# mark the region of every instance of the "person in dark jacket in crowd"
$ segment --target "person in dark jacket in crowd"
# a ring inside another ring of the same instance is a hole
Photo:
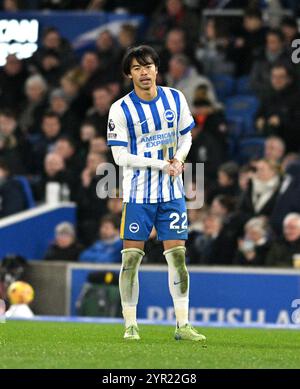
[[[236,201],[233,197],[225,195],[219,195],[214,198],[210,210],[210,212],[215,215],[222,218],[222,228],[219,235],[220,236],[219,240],[223,241],[223,254],[218,259],[218,263],[223,264],[232,264],[236,255],[237,245],[238,238],[242,235],[244,222],[236,210]]]
[[[221,217],[208,212],[204,217],[203,222],[203,233],[197,237],[193,241],[193,247],[189,247],[189,259],[191,264],[216,264],[221,262],[223,257],[224,244],[223,239],[220,235],[221,230],[223,225]]]
[[[279,237],[282,233],[282,227],[284,218],[287,214],[297,212],[295,213],[300,213],[300,161],[296,162],[292,162],[287,165],[285,173],[283,177],[282,183],[272,212],[270,216],[270,223],[273,229]]]
[[[300,94],[296,84],[294,75],[292,70],[286,66],[281,64],[278,64],[273,67],[271,71],[271,89],[268,94],[265,95],[261,102],[261,105],[257,115],[256,125],[258,133],[265,136],[272,135],[276,135],[282,138],[285,142],[287,151],[299,151],[300,146],[300,117],[299,106]]]
[[[207,201],[209,205],[217,195],[228,195],[234,197],[238,196],[238,175],[239,169],[238,165],[234,162],[226,162],[221,165],[218,170],[217,184],[211,186],[208,190],[207,197]]]
[[[63,89],[57,88],[52,91],[50,95],[50,110],[55,113],[60,117],[61,126],[64,133],[75,139],[79,139],[79,127],[80,119],[77,114],[77,113],[72,110],[69,103],[68,98]]]
[[[283,236],[276,239],[271,246],[270,250],[267,256],[266,261],[267,265],[271,266],[288,267],[293,266],[295,256],[300,254],[300,214],[296,213],[290,213],[284,218],[283,225]]]
[[[237,65],[237,75],[239,76],[250,73],[253,63],[260,52],[264,48],[267,29],[264,25],[261,9],[254,9],[250,8],[245,11],[243,19],[243,25],[241,31],[237,35],[233,43],[233,53],[235,61]]]
[[[0,160],[0,218],[2,218],[22,211],[27,208],[25,196],[21,185],[18,181],[11,177],[9,168],[5,161]]]
[[[89,109],[86,116],[86,120],[92,123],[96,128],[98,134],[102,136],[106,136],[108,116],[109,110],[112,103],[113,98],[112,94],[107,87],[99,87],[93,90],[93,107]]]
[[[162,242],[157,240],[157,233],[154,227],[153,228],[150,235],[148,240],[146,241],[144,251],[145,251],[145,255],[143,259],[143,263],[146,264],[165,264],[165,258],[163,254],[163,250],[164,251]]]
[[[266,258],[269,251],[271,245],[267,223],[265,217],[256,217],[251,219],[246,223],[244,228],[245,232],[243,239],[239,240],[238,248],[239,246],[238,252],[235,259],[235,263],[239,265],[266,266]]]
[[[99,239],[93,245],[82,252],[79,258],[80,262],[107,263],[121,263],[121,258],[122,242],[119,236],[119,219],[114,217],[115,216],[107,215],[101,219],[99,230]]]
[[[255,92],[258,96],[262,96],[270,90],[270,76],[271,70],[274,65],[279,62],[287,65],[291,64],[290,54],[285,47],[284,36],[279,29],[272,29],[267,32],[266,37],[266,42],[264,50],[257,58],[252,67],[251,74],[251,87]]]
[[[249,219],[255,216],[263,215],[269,217],[271,214],[275,205],[278,195],[281,183],[281,177],[279,173],[279,167],[276,163],[263,159],[261,159],[255,162],[256,171],[250,179],[247,190],[241,194],[238,209],[243,219]]]
[[[46,112],[43,116],[41,126],[42,133],[39,136],[37,140],[32,143],[32,151],[33,165],[32,169],[36,174],[41,174],[43,167],[43,162],[45,157],[47,153],[53,151],[57,140],[62,135],[61,130],[61,124],[59,116],[53,112],[49,111],[51,112]]]
[[[79,256],[83,249],[83,247],[77,242],[76,237],[75,228],[71,223],[67,222],[62,222],[56,226],[55,231],[55,241],[48,248],[45,254],[44,259],[50,261],[50,260],[69,261],[73,262],[77,261]]]
[[[24,104],[21,108],[19,123],[20,127],[25,134],[36,134],[40,133],[40,124],[48,104],[47,94],[48,90],[48,86],[46,82],[42,76],[38,74],[35,74],[26,79],[25,85],[25,89],[26,99]]]
[[[86,165],[81,174],[81,181],[77,189],[76,200],[78,206],[77,210],[78,224],[78,235],[83,243],[88,246],[96,239],[98,227],[98,220],[107,213],[107,199],[102,199],[98,197],[96,189],[100,176],[96,176],[96,170],[99,165],[108,161],[104,155],[93,153],[89,153],[87,157]]]
[[[23,62],[17,58],[15,54],[9,54],[6,59],[6,63],[0,70],[0,105],[1,109],[6,108],[15,110],[19,111],[23,103],[25,98],[24,91],[24,84],[26,79],[28,75]]]
[[[66,165],[64,160],[62,156],[56,153],[52,152],[46,155],[44,161],[44,170],[42,174],[36,180],[32,185],[35,196],[38,201],[45,201],[45,197],[47,189],[47,184],[51,182],[55,182],[60,184],[60,185],[65,187],[68,193],[69,199],[65,199],[65,201],[72,200],[76,197],[74,191],[75,193],[75,181],[74,177],[70,171],[66,169]]]

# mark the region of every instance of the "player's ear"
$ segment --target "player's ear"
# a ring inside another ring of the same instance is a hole
[[[130,79],[132,79],[132,75],[130,74],[131,73],[127,74],[127,77]]]

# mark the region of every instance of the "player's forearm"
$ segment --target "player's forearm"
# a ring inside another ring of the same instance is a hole
[[[169,163],[164,160],[160,160],[152,158],[148,158],[141,156],[132,154],[128,152],[126,147],[120,146],[112,146],[111,148],[113,156],[115,162],[118,166],[127,167],[141,168],[150,167],[158,170],[162,170],[166,168]]]
[[[182,162],[184,162],[190,150],[192,144],[192,140],[191,133],[190,131],[185,134],[179,137],[178,142],[177,150],[174,156],[174,158]]]

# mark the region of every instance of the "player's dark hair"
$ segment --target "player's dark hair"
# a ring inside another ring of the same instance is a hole
[[[43,115],[42,119],[44,120],[46,118],[56,118],[60,123],[60,118],[58,114],[56,112],[49,110],[50,111],[46,111]]]
[[[122,63],[122,68],[123,72],[125,75],[129,75],[130,73],[131,66],[133,59],[137,59],[136,60],[140,65],[144,66],[153,63],[157,68],[159,65],[159,57],[157,53],[152,47],[145,45],[142,45],[130,48],[129,48],[124,57]]]

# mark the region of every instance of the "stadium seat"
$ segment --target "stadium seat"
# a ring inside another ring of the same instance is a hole
[[[244,135],[248,135],[253,134],[254,130],[254,121],[256,113],[258,109],[259,103],[258,99],[254,96],[248,95],[237,95],[226,99],[225,106],[225,112],[227,120],[230,120],[240,122],[242,119]]]
[[[236,80],[236,93],[239,95],[248,95],[252,93],[250,85],[250,77],[248,76],[242,76]]]
[[[26,177],[22,176],[15,176],[14,178],[20,183],[23,189],[27,204],[27,207],[28,209],[33,208],[36,206],[32,191],[28,180]]]
[[[227,97],[232,96],[234,92],[235,83],[235,79],[230,76],[226,75],[215,75],[211,77],[211,80],[214,86],[218,99],[224,102],[225,101]]]
[[[263,157],[264,152],[265,140],[264,138],[256,137],[253,137],[249,138],[241,139],[238,144],[238,148],[237,153],[238,157],[238,161],[240,164],[244,164],[248,162],[251,158],[258,158]]]

